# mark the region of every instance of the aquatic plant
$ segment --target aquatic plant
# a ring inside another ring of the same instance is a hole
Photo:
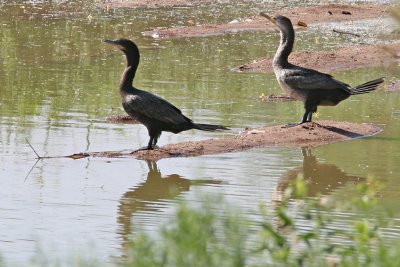
[[[334,196],[311,199],[307,198],[307,187],[303,179],[299,178],[284,193],[283,199],[273,210],[267,210],[266,205],[260,205],[262,220],[258,222],[252,221],[225,203],[222,216],[208,199],[200,208],[191,208],[185,203],[181,204],[172,220],[162,227],[159,240],[152,239],[143,231],[133,239],[129,256],[122,266],[288,266],[400,266],[400,243],[384,237],[381,229],[392,222],[378,205],[378,194],[381,185],[373,178],[364,183],[357,185],[357,195],[350,200],[341,201]],[[335,229],[330,226],[334,218],[331,211],[335,209],[351,213],[353,217],[347,229]],[[333,242],[334,238],[339,238],[345,242]],[[217,201],[219,207],[222,201]],[[304,230],[304,224],[309,226]]]
[[[244,266],[246,257],[245,252],[245,244],[249,229],[244,219],[231,209],[225,205],[223,210],[224,216],[219,215],[212,203],[221,203],[214,200],[207,199],[198,209],[191,208],[184,202],[181,203],[172,221],[162,227],[160,233],[161,240],[157,241],[151,238],[143,232],[137,235],[132,242],[130,253],[127,260],[122,266]]]

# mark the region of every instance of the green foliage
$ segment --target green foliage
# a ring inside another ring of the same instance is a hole
[[[200,208],[189,208],[186,203],[181,204],[175,216],[160,232],[160,240],[154,240],[142,232],[133,240],[129,258],[122,266],[353,266],[400,266],[400,244],[394,241],[383,238],[381,229],[383,220],[390,221],[388,217],[377,211],[378,201],[378,192],[382,187],[376,180],[370,179],[365,183],[357,186],[357,195],[352,200],[350,205],[345,201],[335,201],[331,198],[305,199],[307,192],[307,185],[300,176],[283,194],[283,200],[276,205],[270,212],[265,205],[259,205],[263,220],[259,223],[255,222],[247,223],[237,211],[233,212],[231,207],[225,206],[223,215],[219,214],[213,207],[211,203],[216,201],[205,200]],[[357,212],[354,220],[350,222],[348,230],[337,229],[333,231],[330,226],[334,218],[329,211],[336,210]],[[338,244],[332,244],[331,239],[338,236],[346,242]],[[249,225],[258,225],[259,227],[249,229]],[[310,226],[304,230],[304,225]],[[218,201],[219,205],[224,201]]]
[[[247,228],[244,220],[235,213],[226,208],[226,216],[218,216],[211,206],[211,201],[207,201],[202,204],[200,209],[189,208],[186,203],[181,204],[173,220],[160,230],[161,241],[156,241],[149,238],[146,234],[142,233],[137,236],[132,243],[132,247],[128,259],[122,266],[234,266],[245,266],[245,240]]]

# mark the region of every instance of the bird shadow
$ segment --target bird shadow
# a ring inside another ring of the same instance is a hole
[[[359,138],[364,136],[364,135],[354,132],[346,130],[332,126],[324,126],[322,127],[332,132],[334,132],[341,135],[351,138]]]
[[[332,132],[345,136],[349,138],[358,138],[365,137],[365,135],[361,134],[351,131],[340,128],[334,126],[324,125],[314,122],[312,122],[319,126],[320,127]]]

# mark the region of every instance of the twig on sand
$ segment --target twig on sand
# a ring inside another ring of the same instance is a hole
[[[361,37],[361,35],[359,34],[346,31],[339,30],[337,29],[333,29],[333,32],[341,34],[345,34],[352,35],[357,37]]]
[[[385,14],[386,14],[388,9],[390,6],[391,5],[387,5],[382,13],[379,17],[376,23],[371,27],[370,27],[371,29],[365,33],[365,34],[361,36],[360,34],[354,33],[348,31],[344,31],[336,29],[333,29],[333,32],[341,34],[345,34],[354,36],[364,38],[368,36],[378,25],[382,19]]]
[[[387,5],[385,8],[385,9],[382,13],[378,19],[378,20],[372,28],[374,31],[376,27],[379,24],[383,17],[387,12],[390,6],[391,5]],[[363,38],[367,37],[371,32],[372,30],[368,31],[361,37]]]

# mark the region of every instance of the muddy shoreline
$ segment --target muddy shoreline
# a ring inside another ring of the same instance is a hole
[[[158,8],[163,7],[186,6],[193,6],[205,3],[211,2],[213,0],[103,0],[97,4],[99,7],[108,9],[112,8],[116,9],[117,8]]]
[[[277,13],[288,17],[292,20],[293,24],[298,25],[299,21],[304,22],[309,25],[312,24],[318,24],[337,21],[346,21],[378,18],[382,16],[389,16],[389,12],[387,12],[388,6],[386,5],[360,4],[323,4],[310,7],[301,7],[283,11]],[[273,32],[278,32],[277,28],[259,15],[256,15],[240,21],[233,21],[222,24],[210,24],[181,27],[159,28],[141,33],[146,36],[151,36],[154,38],[168,38],[191,37],[199,37],[219,35],[234,32],[247,30]],[[306,30],[306,28],[301,28]]]
[[[394,51],[400,51],[400,43],[395,43],[382,46],[372,45],[361,45],[343,48],[327,51],[303,51],[292,53],[289,57],[289,61],[293,64],[304,67],[316,69],[323,72],[327,72],[360,68],[364,67],[387,66],[395,65],[400,60],[400,54]],[[273,56],[259,58],[251,62],[232,68],[231,71],[238,72],[250,72],[269,73],[273,72],[272,64]]]
[[[131,157],[136,159],[153,160],[158,160],[163,158],[180,157],[190,157],[241,151],[245,151],[253,148],[270,147],[310,147],[350,140],[357,138],[368,137],[379,133],[382,129],[370,124],[362,124],[346,122],[341,122],[329,120],[316,121],[288,128],[282,128],[282,125],[243,130],[240,134],[220,138],[216,138],[200,141],[186,142],[175,144],[169,144],[153,150],[125,151],[84,152],[71,155],[65,157],[76,159],[88,157],[104,157],[108,158]]]

